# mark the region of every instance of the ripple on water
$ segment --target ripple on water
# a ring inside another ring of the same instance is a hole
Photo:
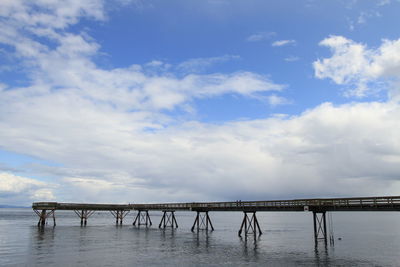
[[[258,220],[264,233],[261,237],[238,238],[237,233],[242,218],[240,213],[210,213],[215,228],[214,232],[201,231],[192,233],[190,229],[194,216],[191,212],[177,213],[179,228],[161,230],[156,227],[160,216],[153,216],[153,221],[156,225],[149,229],[132,227],[133,213],[127,217],[123,226],[115,226],[112,216],[106,213],[96,213],[90,218],[86,227],[80,227],[78,217],[72,212],[57,212],[57,226],[53,229],[51,222],[43,229],[36,227],[37,219],[29,208],[9,211],[3,208],[0,212],[0,266],[22,266],[26,265],[61,266],[183,266],[191,265],[202,266],[258,266],[262,265],[295,266],[399,266],[400,232],[397,227],[400,222],[399,214],[391,213],[377,214],[371,213],[362,213],[352,216],[348,213],[334,214],[336,236],[344,237],[334,248],[320,244],[316,250],[314,246],[312,228],[312,220],[309,213],[260,213]]]

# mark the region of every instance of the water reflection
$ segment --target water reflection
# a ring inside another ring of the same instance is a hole
[[[33,243],[30,247],[32,251],[29,256],[35,257],[37,261],[42,262],[46,262],[51,255],[54,255],[55,233],[55,227],[31,227],[32,237],[33,235],[32,243]]]
[[[55,231],[55,227],[32,227],[32,232],[36,233],[34,235],[37,244],[42,244],[43,242],[47,242],[54,241]]]
[[[255,260],[259,259],[258,258],[258,252],[259,244],[261,240],[261,236],[259,235],[249,235],[251,236],[245,235],[244,237],[240,237],[240,242],[242,246],[243,250],[243,254],[246,258],[250,258],[254,257]]]
[[[204,230],[199,230],[201,231],[197,231],[193,232],[193,238],[197,247],[199,247],[202,245],[204,245],[205,248],[208,249],[210,245],[210,237],[212,232],[211,232]]]
[[[250,235],[239,238],[237,234],[237,223],[230,216],[222,215],[215,220],[216,232],[202,230],[191,233],[190,228],[193,223],[191,214],[180,218],[180,228],[178,229],[151,227],[126,225],[116,227],[109,217],[96,214],[89,226],[81,228],[74,213],[59,213],[59,224],[53,229],[51,222],[44,228],[37,228],[37,218],[33,216],[31,210],[20,210],[18,216],[13,213],[0,216],[0,266],[128,266],[221,266],[339,266],[398,266],[399,233],[393,225],[394,220],[400,221],[400,217],[387,216],[385,227],[381,227],[381,231],[371,231],[376,225],[369,226],[368,222],[376,217],[369,216],[370,220],[365,220],[357,225],[359,232],[348,226],[352,217],[342,217],[347,220],[342,225],[338,219],[337,228],[341,230],[341,236],[348,236],[345,241],[337,242],[335,248],[322,242],[315,247],[312,230],[308,220],[302,221],[282,220],[283,215],[276,221],[272,215],[263,229],[271,228],[261,236]],[[382,240],[381,244],[376,240]]]
[[[161,246],[163,246],[165,250],[173,248],[177,247],[176,246],[176,240],[175,235],[176,229],[172,228],[168,228],[170,229],[161,229],[160,233],[161,239],[160,237],[161,242]]]
[[[175,235],[176,229],[174,228],[164,228],[166,229],[161,229],[160,231],[161,235],[163,238],[164,240],[167,236],[168,234],[168,238],[173,238]]]
[[[319,266],[324,266],[329,264],[330,260],[329,255],[329,251],[328,247],[326,243],[322,244],[319,247],[317,243],[314,250],[315,260],[315,264]]]

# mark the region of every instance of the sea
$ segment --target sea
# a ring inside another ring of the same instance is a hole
[[[111,213],[103,211],[96,212],[89,218],[86,226],[81,226],[79,217],[72,211],[56,211],[56,227],[50,219],[44,228],[37,226],[38,217],[30,208],[20,208],[16,209],[2,208],[0,212],[0,266],[400,266],[400,212],[332,212],[332,223],[327,227],[333,229],[334,245],[320,241],[315,245],[313,234],[313,221],[311,212],[257,212],[257,217],[263,234],[259,236],[250,235],[246,237],[239,237],[238,233],[243,217],[241,212],[209,212],[215,231],[202,230],[191,232],[191,227],[195,218],[195,212],[175,212],[179,228],[158,229],[158,225],[161,219],[162,212],[149,211],[153,225],[149,227],[132,225],[136,212],[129,213],[125,218],[122,226],[115,224],[115,220]]]

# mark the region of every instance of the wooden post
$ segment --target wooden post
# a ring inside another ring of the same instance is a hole
[[[191,229],[192,233],[197,223],[198,226],[199,215],[199,211],[197,211],[197,215],[196,215],[194,223]]]
[[[161,227],[165,229],[166,227],[171,226],[173,229],[174,227],[178,228],[178,225],[176,221],[174,213],[175,211],[171,210],[173,211],[168,210],[164,210],[163,213],[163,215],[159,224],[159,228],[161,228]]]
[[[138,226],[142,225],[151,226],[152,224],[152,222],[148,212],[148,210],[138,210],[138,213],[134,220],[133,225],[136,225],[137,222]]]
[[[207,230],[208,230],[208,227],[210,224],[212,232],[214,229],[211,220],[208,214],[208,211],[202,211],[204,214],[205,215],[201,215],[201,211],[197,211],[196,210],[197,214],[194,223],[191,229],[192,233],[193,232],[195,227],[196,227],[198,232],[201,228]],[[202,228],[203,227],[205,228]]]
[[[199,232],[200,226],[199,228],[200,218],[200,212],[197,212],[197,229]]]
[[[313,211],[313,215],[314,233],[315,244],[316,246],[319,240],[323,240],[326,246],[327,244],[327,238],[326,219],[326,211]],[[320,216],[317,215],[320,214]]]
[[[262,232],[258,222],[256,215],[256,211],[244,211],[244,217],[238,234],[240,237],[244,228],[245,235],[251,234],[255,234],[253,235],[256,236],[258,231],[259,236],[260,234],[261,236]],[[248,214],[249,212],[252,213],[251,217],[249,218]]]
[[[43,209],[41,213],[40,220],[39,219],[40,225],[41,226],[45,226],[47,214],[46,215],[47,210]]]

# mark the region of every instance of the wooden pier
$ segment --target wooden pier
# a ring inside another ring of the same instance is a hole
[[[44,226],[47,219],[52,218],[55,226],[56,222],[55,215],[56,210],[71,210],[75,212],[80,219],[81,225],[86,225],[89,217],[96,211],[108,211],[115,217],[116,223],[122,224],[124,218],[131,211],[136,210],[138,213],[132,225],[140,225],[151,226],[152,224],[149,211],[162,211],[163,215],[158,228],[174,227],[178,227],[177,221],[175,215],[175,211],[193,211],[197,213],[191,230],[214,230],[209,213],[215,211],[232,211],[243,212],[244,216],[242,223],[238,232],[239,237],[243,232],[246,236],[250,234],[257,235],[262,234],[256,214],[258,212],[265,212],[269,211],[278,212],[312,212],[313,216],[314,238],[316,243],[320,240],[327,242],[326,213],[342,211],[351,212],[372,211],[376,212],[389,211],[400,211],[400,196],[385,196],[383,197],[331,198],[258,201],[209,202],[173,203],[145,204],[94,204],[72,203],[44,202],[36,202],[32,204],[32,208],[39,217],[38,226]]]

